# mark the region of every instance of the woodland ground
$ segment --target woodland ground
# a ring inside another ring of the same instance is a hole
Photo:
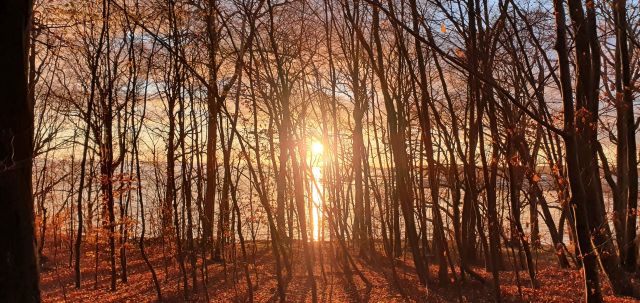
[[[458,284],[451,282],[445,286],[439,286],[436,280],[429,285],[429,289],[419,286],[409,255],[396,260],[397,281],[394,277],[388,259],[379,254],[376,262],[367,262],[355,257],[359,268],[372,285],[367,286],[355,272],[349,275],[343,273],[340,267],[336,267],[329,249],[325,248],[321,260],[317,253],[315,273],[319,302],[492,302],[491,276],[480,267],[473,268],[487,280],[485,284],[468,276]],[[48,260],[40,273],[43,302],[155,302],[156,297],[150,272],[142,259],[137,247],[131,247],[128,251],[128,282],[124,283],[118,278],[117,291],[109,291],[109,268],[106,254],[101,254],[96,277],[94,246],[86,245],[81,261],[82,287],[78,291],[74,286],[73,267],[69,265],[69,253],[61,248],[47,251]],[[145,249],[158,275],[165,302],[247,302],[246,285],[243,263],[230,261],[226,264],[207,262],[208,282],[206,288],[202,285],[202,263],[198,260],[198,290],[185,299],[181,288],[180,273],[175,256],[167,263],[166,270],[161,245],[151,244]],[[519,279],[512,268],[510,255],[505,255],[506,270],[501,272],[501,291],[504,302],[579,302],[582,298],[582,277],[579,269],[558,269],[550,253],[540,249],[537,254],[539,289],[531,289],[526,271],[519,270]],[[250,263],[249,268],[254,291],[254,302],[272,302],[276,291],[275,269],[271,251],[267,246],[258,244],[254,251],[251,245],[247,246]],[[303,261],[302,251],[297,249],[293,257],[294,274],[287,287],[287,302],[311,302],[311,294]],[[606,302],[636,302],[632,299],[612,296],[606,283],[603,288]],[[436,278],[437,268],[432,265],[431,277]],[[241,253],[238,248],[237,259],[242,260]],[[521,293],[517,289],[520,283]]]

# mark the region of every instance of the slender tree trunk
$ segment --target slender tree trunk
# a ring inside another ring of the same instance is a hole
[[[558,53],[564,114],[564,139],[566,147],[566,154],[569,177],[572,195],[570,203],[571,207],[572,218],[575,222],[576,234],[578,242],[578,247],[583,266],[585,302],[603,302],[597,268],[597,261],[591,245],[591,236],[587,211],[587,197],[580,174],[581,168],[578,155],[578,143],[576,137],[576,131],[574,123],[575,116],[573,96],[568,56],[565,11],[563,2],[559,0],[554,0],[554,7],[557,39],[555,47]]]
[[[637,258],[638,252],[636,240],[638,185],[638,177],[635,130],[636,130],[634,118],[633,99],[631,84],[631,66],[628,42],[626,4],[626,0],[618,0],[613,2],[614,21],[616,37],[616,52],[615,61],[616,79],[615,83],[616,89],[617,126],[618,130],[617,141],[617,187],[611,190],[616,191],[619,200],[614,198],[614,226],[616,230],[617,242],[624,268],[629,272],[635,272],[637,265]]]

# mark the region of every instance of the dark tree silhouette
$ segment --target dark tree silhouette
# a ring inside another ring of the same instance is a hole
[[[29,101],[27,90],[26,65],[27,40],[30,23],[31,1],[25,0],[2,1],[0,5],[0,82],[0,287],[0,302],[40,302],[40,296],[37,260],[35,254],[32,184],[31,176],[32,170],[32,140],[33,106]]]

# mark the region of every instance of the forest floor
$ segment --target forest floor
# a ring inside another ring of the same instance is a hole
[[[486,280],[485,284],[468,276],[462,281],[456,282],[451,274],[449,283],[441,287],[437,280],[437,266],[430,266],[432,281],[427,288],[420,286],[409,254],[396,260],[395,277],[388,258],[378,255],[368,262],[354,257],[359,269],[371,285],[366,284],[356,271],[346,274],[337,266],[329,248],[325,247],[321,259],[316,246],[315,263],[315,276],[319,302],[491,302],[493,298],[491,274],[478,267],[472,268]],[[44,265],[40,276],[43,302],[155,302],[157,298],[151,275],[136,246],[129,248],[127,254],[128,282],[122,282],[118,272],[117,291],[110,291],[110,273],[107,253],[100,252],[96,271],[95,247],[87,245],[81,258],[82,285],[80,289],[74,288],[74,271],[67,248],[46,249],[48,261]],[[174,255],[163,256],[161,244],[150,244],[145,250],[159,278],[164,302],[247,302],[247,285],[243,262],[230,262],[226,264],[209,262],[206,269],[207,285],[203,288],[204,266],[198,258],[197,291],[192,289],[191,277],[188,273],[190,295],[185,299],[179,265]],[[581,302],[583,293],[581,272],[577,269],[559,269],[552,254],[539,249],[536,255],[540,287],[536,289],[531,288],[526,270],[505,270],[500,272],[501,296],[505,302]],[[255,248],[251,245],[247,246],[248,264],[255,302],[273,302],[277,291],[274,260],[269,247],[259,243]],[[293,271],[286,290],[287,302],[311,302],[311,295],[302,250],[296,249],[292,257]],[[630,298],[614,297],[605,282],[603,291],[606,302],[637,302]],[[242,254],[238,248],[236,258],[242,261]],[[505,254],[506,268],[512,262]],[[189,263],[187,259],[184,266],[190,271]]]

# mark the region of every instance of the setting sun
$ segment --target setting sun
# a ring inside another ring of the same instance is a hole
[[[311,148],[312,154],[315,156],[323,154],[324,149],[324,145],[320,142],[316,142],[318,141],[312,143]]]

